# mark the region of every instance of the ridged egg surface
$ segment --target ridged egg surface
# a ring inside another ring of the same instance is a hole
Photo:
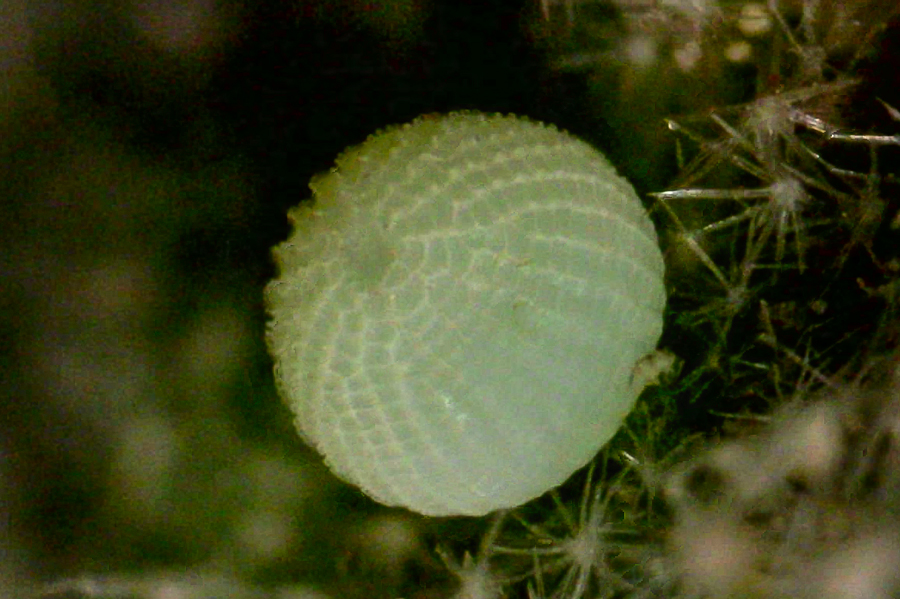
[[[478,515],[523,503],[556,486],[592,458],[620,426],[636,399],[628,379],[637,360],[654,349],[661,332],[664,303],[663,264],[654,228],[631,185],[593,147],[553,127],[520,118],[467,112],[427,117],[379,133],[341,155],[334,170],[311,181],[315,203],[292,209],[293,234],[274,251],[281,273],[265,290],[271,319],[267,335],[280,392],[295,413],[299,430],[323,455],[334,472],[380,502],[431,515]]]

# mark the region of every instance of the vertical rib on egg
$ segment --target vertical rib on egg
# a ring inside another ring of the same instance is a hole
[[[334,472],[385,504],[403,506],[427,515],[477,515],[523,503],[557,485],[587,462],[617,430],[636,399],[627,382],[636,360],[654,349],[661,331],[664,304],[663,265],[655,231],[631,185],[591,146],[550,126],[515,117],[468,112],[426,117],[382,132],[339,156],[335,169],[311,181],[315,203],[292,209],[293,234],[274,251],[281,272],[265,292],[271,319],[267,337],[281,394],[296,414],[299,431],[321,452]]]

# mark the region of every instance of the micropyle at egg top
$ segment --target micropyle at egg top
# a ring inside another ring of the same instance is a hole
[[[270,319],[267,335],[280,393],[294,412],[302,435],[322,453],[334,472],[385,505],[402,506],[426,515],[478,515],[523,503],[556,486],[590,460],[618,429],[636,400],[628,378],[637,360],[654,349],[661,332],[664,303],[663,264],[655,230],[632,186],[590,145],[550,126],[516,117],[468,112],[426,117],[381,132],[340,155],[333,170],[312,180],[313,201],[289,212],[295,231],[274,252],[281,273],[265,290]]]

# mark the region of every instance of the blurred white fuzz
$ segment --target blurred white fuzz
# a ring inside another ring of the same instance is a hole
[[[810,401],[799,399],[776,412],[767,430],[730,441],[692,459],[673,472],[667,484],[667,497],[675,512],[675,525],[670,536],[671,565],[680,577],[682,589],[687,595],[720,598],[741,596],[846,599],[895,596],[900,589],[900,513],[896,485],[900,441],[891,428],[900,399],[893,375],[898,369],[895,359],[877,363],[875,376]]]

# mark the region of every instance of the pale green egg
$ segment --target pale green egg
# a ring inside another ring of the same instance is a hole
[[[339,156],[334,170],[313,179],[314,203],[291,210],[294,232],[274,251],[281,273],[265,290],[271,319],[267,335],[281,395],[297,416],[298,430],[322,454],[333,471],[380,502],[431,515],[478,515],[523,503],[556,486],[591,459],[619,428],[637,398],[629,380],[635,362],[655,349],[661,330],[665,299],[663,264],[655,230],[632,186],[590,145],[550,126],[516,117],[467,112],[427,117],[379,133]]]

